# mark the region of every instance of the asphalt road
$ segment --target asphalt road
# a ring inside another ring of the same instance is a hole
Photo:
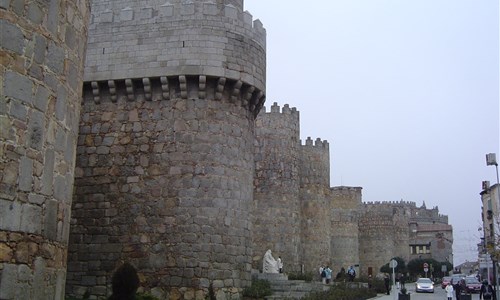
[[[415,287],[413,283],[407,283],[406,287],[408,291],[411,295],[411,300],[447,300],[446,294],[444,290],[438,285],[436,286],[435,291],[434,293],[415,293]],[[394,298],[392,294],[390,295],[385,295],[376,299],[376,300],[397,300],[397,296],[396,299],[394,299]],[[479,300],[479,294],[472,294],[472,300]],[[452,300],[456,300],[455,296]]]

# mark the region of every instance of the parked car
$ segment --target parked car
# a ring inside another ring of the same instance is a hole
[[[446,276],[442,278],[441,286],[443,290],[444,289],[445,289],[446,286],[451,283],[451,276]]]
[[[466,277],[465,280],[466,287],[466,291],[469,293],[479,293],[481,288],[481,283],[474,277]]]
[[[415,290],[417,293],[420,292],[427,292],[434,293],[434,283],[431,279],[427,278],[421,278],[417,280],[415,284]]]
[[[453,274],[451,277],[451,283],[454,285],[458,284],[462,279],[465,279],[466,275],[464,274]]]

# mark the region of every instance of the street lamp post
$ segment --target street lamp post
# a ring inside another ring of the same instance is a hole
[[[486,155],[486,158],[487,166],[494,165],[496,168],[496,172],[497,184],[499,184],[500,183],[499,181],[498,164],[496,160],[496,154],[494,153],[490,153]]]
[[[496,295],[496,299],[499,299],[498,282],[497,270],[496,249],[495,225],[495,220],[494,215],[492,219],[493,224],[492,228],[493,246],[492,263],[493,261],[493,284],[495,287]],[[487,166],[494,165],[496,169],[496,176],[497,180],[496,191],[497,197],[500,198],[500,185],[498,169],[498,164],[496,160],[496,153],[490,153],[486,155],[486,160]],[[500,206],[500,199],[495,203],[495,210],[498,210]],[[495,215],[497,211],[492,214]]]

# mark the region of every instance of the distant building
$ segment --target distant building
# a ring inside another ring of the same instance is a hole
[[[471,262],[467,261],[455,267],[460,273],[468,275],[477,275],[479,270],[479,264],[476,260],[476,262]]]
[[[418,208],[414,202],[399,201],[401,202],[370,202],[365,204],[364,208],[361,212],[359,228],[360,232],[360,258],[362,262],[361,274],[375,275],[379,273],[380,267],[388,262],[392,257],[401,257],[407,262],[416,259],[434,259],[439,262],[453,262],[452,248],[453,242],[453,233],[452,226],[448,224],[448,217],[439,213],[438,207],[427,209],[425,203]]]
[[[410,259],[421,258],[431,258],[442,262],[447,261],[451,263],[453,260],[452,252],[453,234],[452,226],[448,224],[438,223],[424,223],[412,222],[410,225]]]
[[[482,242],[478,245],[479,251],[479,271],[482,276],[492,279],[491,274],[493,274],[492,259],[499,260],[492,256],[493,250],[498,247],[498,234],[500,233],[499,226],[500,217],[499,204],[499,190],[500,186],[497,184],[490,186],[489,181],[483,181],[482,191],[480,192],[482,207],[482,215],[481,215],[483,224],[482,229],[483,233]]]

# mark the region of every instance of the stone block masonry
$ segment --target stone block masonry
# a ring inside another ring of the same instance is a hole
[[[81,86],[90,8],[88,1],[24,1],[2,0],[0,4],[0,79],[0,278],[0,299],[64,299],[64,292],[66,273],[66,255],[69,232],[76,145],[81,96]]]
[[[361,204],[361,187],[329,187],[330,162],[328,142],[320,139],[300,141],[299,111],[286,105],[281,109],[276,103],[261,111],[265,102],[266,34],[261,22],[243,9],[243,0],[186,1],[182,0],[98,0],[92,2],[92,16],[87,0],[0,0],[0,229],[0,299],[63,299],[64,295],[80,297],[88,293],[92,299],[106,299],[111,293],[111,274],[126,260],[138,269],[141,289],[161,299],[181,300],[204,299],[212,286],[218,300],[241,299],[242,289],[250,285],[251,274],[261,267],[261,256],[268,249],[283,257],[285,272],[315,272],[320,265],[329,264],[337,273],[341,266],[360,264],[360,275],[378,269],[395,253],[408,257],[408,243],[428,243],[427,236],[444,228],[446,236],[453,234],[449,226],[433,226],[448,221],[436,209],[416,208],[414,203],[389,203]],[[408,237],[408,222],[419,231]],[[88,63],[82,76],[84,55]],[[445,257],[452,245],[439,253]],[[86,50],[87,27],[90,41]]]
[[[245,87],[236,92],[233,88],[236,82],[228,80],[220,91],[221,99],[216,101],[219,79],[207,77],[204,98],[183,98],[179,81],[174,85],[174,79],[168,79],[172,94],[164,101],[159,81],[151,80],[151,98],[159,101],[147,101],[143,93],[136,90],[134,101],[129,100],[125,85],[117,84],[116,101],[112,101],[109,94],[101,95],[97,104],[91,85],[86,85],[78,145],[72,232],[68,257],[68,294],[80,295],[88,291],[93,295],[104,297],[110,293],[110,274],[124,261],[129,261],[137,267],[142,279],[141,286],[161,299],[176,299],[177,295],[189,299],[190,295],[207,293],[210,283],[218,292],[229,295],[237,294],[251,281],[251,223],[250,218],[254,168],[253,150],[254,136],[254,113],[247,104],[255,101],[243,101],[251,87]],[[199,78],[187,77],[185,84],[188,88],[186,95],[199,95]]]
[[[252,249],[252,211],[254,164],[254,121],[265,101],[265,31],[260,22],[244,11],[242,0],[208,2],[196,1],[124,1],[93,1],[84,88],[84,100],[78,145],[72,232],[69,246],[67,288],[68,294],[80,296],[87,292],[96,297],[104,297],[110,294],[110,280],[113,270],[124,261],[130,261],[139,271],[142,287],[161,299],[203,299],[211,285],[215,289],[218,299],[237,299],[243,288],[250,284]]]
[[[301,242],[300,231],[299,175],[300,135],[299,113],[295,108],[291,108],[286,104],[281,110],[276,102],[270,107],[270,111],[262,111],[256,120],[255,153],[254,204],[252,208],[254,254],[253,261],[253,268],[258,270],[262,268],[262,255],[271,248],[276,258],[279,254],[286,263],[286,272],[300,272],[300,246]]]
[[[254,21],[249,13],[243,10],[242,1],[220,1],[214,2],[194,1],[190,2],[182,1],[116,1],[93,1],[93,21],[90,28],[91,32],[86,62],[85,81],[95,81],[115,79],[186,75],[202,75],[238,79],[264,91],[265,81],[265,46],[266,32],[259,20]]]

